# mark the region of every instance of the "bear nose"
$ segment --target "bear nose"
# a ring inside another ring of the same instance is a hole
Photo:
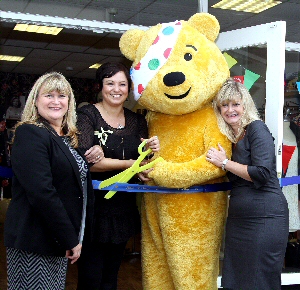
[[[165,85],[169,87],[172,86],[176,86],[182,84],[185,80],[185,75],[181,72],[171,72],[164,76],[163,81]]]

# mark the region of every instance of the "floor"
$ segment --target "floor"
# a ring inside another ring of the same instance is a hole
[[[135,255],[131,256],[125,256],[119,272],[118,290],[142,290],[142,285],[141,272],[140,255]],[[76,265],[71,265],[68,270],[66,286],[66,290],[76,290],[77,272]],[[1,290],[3,289],[0,287]]]
[[[119,273],[118,290],[142,290],[141,264],[140,249],[140,237],[136,236],[129,241],[126,247],[126,250]],[[3,200],[0,203],[0,290],[6,290],[7,288],[6,268],[5,249],[3,243],[3,225],[4,219],[5,205],[3,205]],[[76,264],[72,265],[70,264],[67,274],[66,290],[76,290],[77,276],[77,269]],[[282,290],[300,290],[300,285],[291,285],[289,286],[282,286]]]
[[[128,242],[123,260],[119,273],[118,290],[142,290],[141,264],[139,242],[139,236],[137,236]],[[7,290],[6,264],[5,249],[3,241],[3,221],[0,216],[0,290]],[[66,286],[66,290],[76,290],[77,280],[77,268],[76,263],[73,265],[69,264],[68,268]]]

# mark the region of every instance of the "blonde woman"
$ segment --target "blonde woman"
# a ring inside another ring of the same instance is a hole
[[[226,229],[225,246],[222,274],[222,287],[226,289],[243,290],[263,289],[268,290],[281,290],[281,274],[288,237],[288,206],[279,184],[276,172],[274,143],[272,136],[266,125],[259,119],[256,107],[249,93],[243,84],[236,82],[230,78],[223,85],[213,103],[219,126],[221,130],[233,143],[232,158],[228,160],[226,153],[222,147],[209,149],[206,160],[228,172],[228,177],[232,184]]]
[[[74,96],[70,85],[63,75],[53,72],[41,76],[34,85],[28,97],[21,120],[16,127],[12,149],[11,159],[13,172],[12,197],[7,213],[5,225],[5,244],[7,251],[8,289],[45,289],[52,290],[65,289],[66,272],[68,258],[73,264],[80,256],[84,229],[91,221],[93,198],[93,191],[86,158],[77,148],[78,145]],[[93,147],[87,154],[89,160],[95,162],[100,150]]]

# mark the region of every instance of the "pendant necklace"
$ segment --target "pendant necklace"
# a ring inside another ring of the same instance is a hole
[[[122,117],[118,119],[121,121],[116,124],[118,125],[117,129],[122,129],[126,127],[121,124]],[[104,110],[111,119],[114,119],[112,117],[104,107],[102,103],[101,104],[101,105]],[[124,113],[124,108],[123,110],[123,115]],[[124,117],[125,119],[125,116]]]

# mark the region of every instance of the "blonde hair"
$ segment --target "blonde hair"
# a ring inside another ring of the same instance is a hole
[[[217,95],[213,101],[213,106],[217,119],[219,128],[222,133],[227,136],[230,141],[234,143],[237,143],[240,137],[244,130],[243,129],[249,124],[255,120],[259,120],[259,114],[256,107],[254,102],[249,92],[244,85],[236,81],[232,78],[228,78],[223,85],[219,91]],[[223,104],[227,104],[232,101],[233,102],[240,102],[244,109],[244,112],[241,118],[241,122],[238,134],[235,135],[231,126],[225,122],[220,112],[220,108]]]
[[[42,86],[45,93],[49,93],[55,91],[64,94],[68,96],[68,109],[63,119],[62,128],[66,136],[70,136],[71,144],[74,148],[78,147],[78,136],[77,138],[78,130],[76,124],[77,119],[76,112],[76,107],[74,94],[70,84],[63,75],[57,72],[52,72],[43,75],[36,81],[31,90],[27,99],[22,115],[21,120],[16,126],[17,127],[23,124],[33,124],[42,127],[44,126],[41,121],[41,117],[38,112],[36,105],[36,101],[38,97],[40,90]]]

